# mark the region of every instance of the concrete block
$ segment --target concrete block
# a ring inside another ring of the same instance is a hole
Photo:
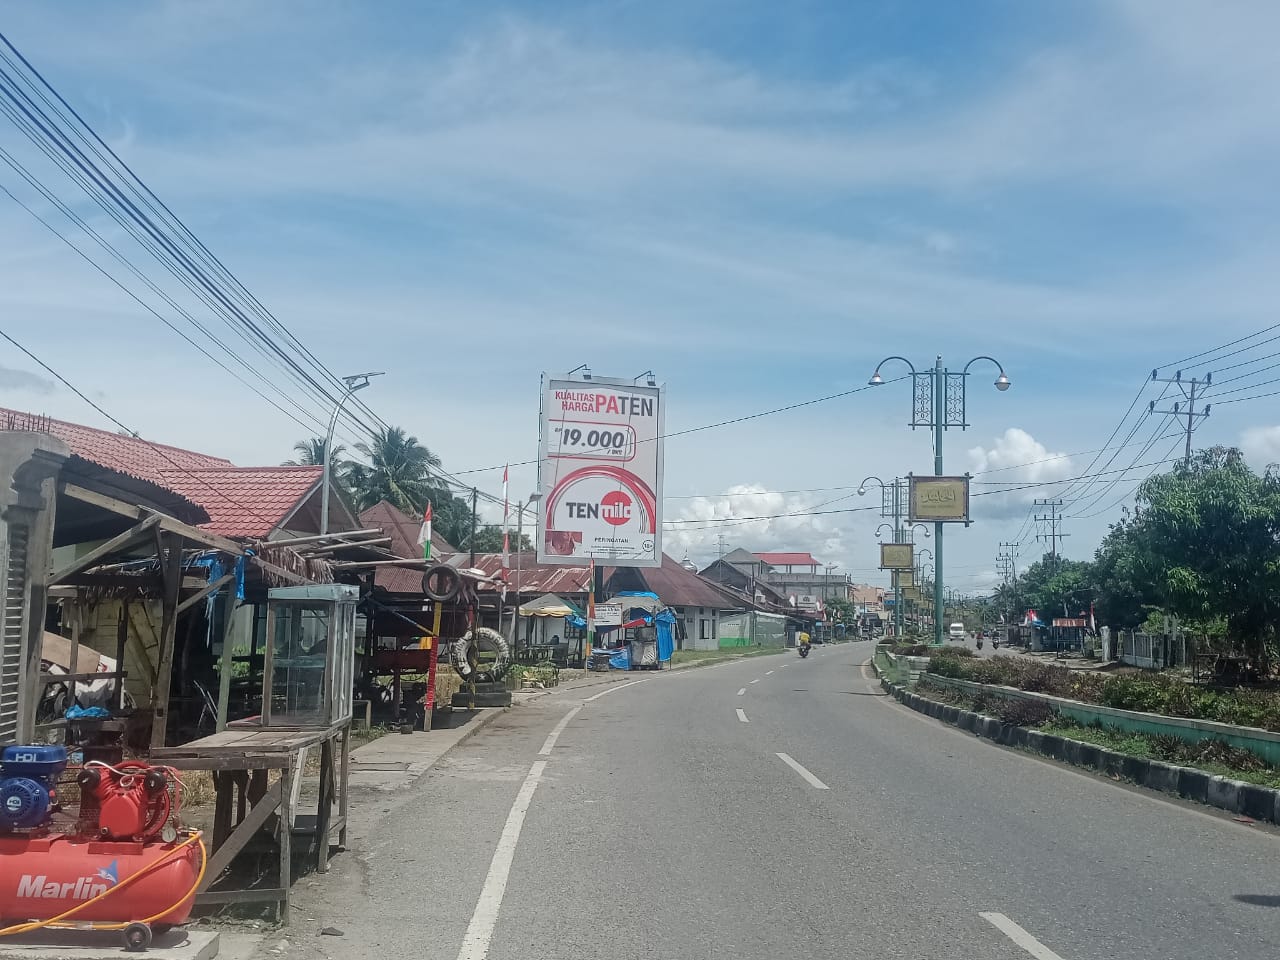
[[[958,707],[952,706],[948,706],[945,708],[944,717],[945,721],[954,725],[958,720],[960,711]]]
[[[960,710],[957,719],[957,725],[960,729],[968,731],[975,731],[979,718],[975,713],[965,710]]]
[[[1038,730],[1025,729],[1024,747],[1034,753],[1046,754],[1047,750],[1044,740],[1046,735]]]
[[[1063,759],[1064,739],[1055,735],[1041,734],[1041,741],[1040,752],[1055,759]]]
[[[75,930],[43,930],[5,938],[2,956],[6,958],[20,958],[70,960],[116,960],[125,955],[119,933],[103,931]],[[219,933],[194,929],[190,931],[179,928],[160,934],[155,934],[152,944],[142,956],[164,960],[211,960],[219,954]]]
[[[1097,769],[1102,769],[1102,758],[1101,749],[1095,745],[1081,742],[1078,746],[1078,756],[1076,762],[1081,766]]]
[[[1003,724],[998,719],[990,717],[982,717],[977,728],[979,735],[985,738],[994,740],[998,738]]]
[[[1179,768],[1177,792],[1180,796],[1203,803],[1207,802],[1207,798],[1210,775],[1204,772],[1187,768]]]
[[[1240,787],[1245,785],[1239,781],[1219,776],[1211,776],[1208,782],[1206,800],[1209,805],[1232,812],[1240,812]]]
[[[1141,785],[1147,783],[1150,761],[1145,758],[1122,755],[1118,755],[1120,759],[1120,765],[1119,774],[1126,779]]]
[[[1032,732],[1023,727],[1012,724],[1007,724],[1005,728],[1008,739],[1008,745],[1016,747],[1025,748],[1029,746],[1030,742],[1029,734]]]
[[[1181,767],[1154,760],[1148,760],[1145,778],[1140,782],[1145,786],[1150,789],[1162,792],[1175,793],[1179,791],[1179,784]]]
[[[1240,812],[1256,820],[1265,821],[1270,821],[1274,814],[1277,792],[1271,788],[1250,784],[1243,784],[1239,790]]]
[[[1081,747],[1085,746],[1081,742],[1071,739],[1063,738],[1061,750],[1060,759],[1073,765],[1081,765],[1080,755]]]

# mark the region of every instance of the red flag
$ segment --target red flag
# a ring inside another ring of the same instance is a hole
[[[504,581],[509,567],[509,501],[508,494],[509,468],[504,465],[503,484],[503,536],[502,559],[502,573]]]

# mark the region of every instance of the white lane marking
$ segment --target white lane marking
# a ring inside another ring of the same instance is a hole
[[[745,687],[739,689],[737,693],[738,696],[742,696],[745,695],[746,689]]]
[[[514,801],[499,839],[477,903],[458,955],[458,960],[485,960],[496,924],[523,823],[547,760],[537,760],[533,764]]]
[[[775,672],[772,670],[768,671],[767,671],[765,675],[766,676],[772,675]]]
[[[760,682],[761,678],[756,678],[749,682],[750,684],[754,684]]]
[[[736,708],[736,712],[738,720],[743,723],[750,723],[743,709],[741,708]]]
[[[648,678],[644,678],[619,684],[585,699],[584,703],[594,701],[606,695],[621,689],[641,683],[645,682]]]
[[[781,665],[780,665],[779,669],[789,666],[789,664],[783,664]]]
[[[829,787],[786,753],[780,752],[775,755],[798,773],[804,779],[812,786],[817,789],[825,790],[829,789]]]
[[[1045,946],[1018,924],[1003,914],[996,912],[980,912],[979,916],[993,925],[1024,951],[1038,960],[1063,960],[1058,954]]]
[[[572,709],[560,720],[547,737],[539,752],[539,756],[549,756],[553,749],[557,740],[567,726],[572,720],[582,709],[582,705],[578,705]]]

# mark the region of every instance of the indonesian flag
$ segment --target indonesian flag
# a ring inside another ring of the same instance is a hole
[[[587,612],[587,621],[589,634],[594,641],[595,629],[595,565],[594,558],[592,558],[589,567],[589,578]]]
[[[432,504],[428,501],[425,510],[421,528],[417,541],[417,544],[423,548],[425,560],[430,560],[431,556],[432,514]]]
[[[502,559],[502,574],[504,581],[509,567],[509,509],[508,486],[509,481],[508,466],[504,466],[503,483],[503,536]]]
[[[1095,608],[1093,602],[1091,604],[1089,614],[1089,629],[1092,634],[1097,632],[1095,612]]]

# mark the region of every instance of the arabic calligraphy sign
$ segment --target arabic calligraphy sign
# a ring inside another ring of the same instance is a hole
[[[903,570],[912,570],[914,565],[913,560],[913,546],[909,543],[880,543],[880,569]]]
[[[907,569],[905,570],[900,569],[893,572],[893,582],[895,587],[905,588],[914,586],[914,570]]]
[[[937,522],[969,522],[969,478],[965,476],[914,476],[910,477],[910,522],[928,521]]]

